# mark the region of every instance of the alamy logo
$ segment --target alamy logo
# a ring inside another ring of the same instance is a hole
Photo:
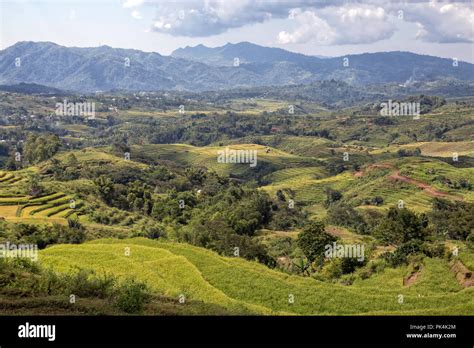
[[[257,164],[257,150],[244,150],[242,149],[238,150],[230,149],[226,146],[225,150],[220,150],[216,153],[218,153],[217,163],[248,163],[251,167],[255,167]]]
[[[33,261],[37,261],[38,257],[38,246],[35,244],[18,244],[20,245],[13,244],[9,243],[11,242],[7,242],[0,245],[0,258],[29,258]]]
[[[68,102],[66,98],[62,103],[56,103],[56,107],[55,114],[58,116],[87,116],[92,119],[95,117],[95,103],[85,102]]]
[[[18,337],[23,338],[48,338],[48,341],[55,341],[55,325],[41,325],[29,324],[29,322],[26,322],[25,325],[20,325],[18,328]]]
[[[364,245],[358,244],[337,244],[336,242],[332,242],[334,243],[325,245],[325,254],[324,252],[326,258],[357,258],[358,261],[364,261]]]
[[[382,116],[414,116],[413,119],[419,119],[420,113],[420,103],[416,102],[393,102],[392,100],[388,100],[388,102],[384,102],[380,104],[381,109],[379,114]]]

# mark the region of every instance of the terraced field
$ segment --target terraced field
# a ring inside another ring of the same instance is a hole
[[[352,174],[348,173],[343,173],[335,176],[327,177],[321,177],[325,174],[319,167],[313,168],[311,167],[307,168],[299,168],[276,172],[264,178],[273,182],[261,188],[272,196],[279,190],[290,193],[296,202],[307,205],[324,202],[326,198],[326,189],[331,188],[341,190],[350,187],[352,182],[355,180]]]
[[[3,186],[10,185],[20,181],[23,179],[21,176],[17,176],[11,173],[0,171],[0,185]]]
[[[82,205],[82,202],[73,196],[62,193],[56,193],[39,198],[23,197],[18,197],[18,201],[16,203],[12,200],[10,205],[1,205],[5,203],[0,202],[0,216],[9,221],[16,222],[65,222],[65,219],[76,214],[76,209]]]
[[[273,147],[291,154],[308,157],[321,158],[329,156],[331,148],[337,147],[336,143],[330,140],[324,138],[309,136],[270,135],[264,136],[250,136],[238,139],[228,140],[227,144],[240,144],[257,142],[261,144]]]
[[[84,203],[73,196],[60,192],[38,197],[15,195],[10,196],[4,193],[0,198],[0,218],[13,222],[49,223],[54,222],[61,223],[65,223],[67,218],[76,214],[76,210]]]
[[[81,165],[95,166],[112,165],[123,167],[132,167],[140,169],[146,169],[147,165],[133,161],[133,153],[131,153],[131,160],[127,160],[125,157],[125,153],[121,158],[112,154],[106,152],[104,148],[87,148],[80,151],[74,151],[59,153],[54,158],[60,161],[65,161],[68,155],[73,154]],[[44,162],[43,165],[47,164],[47,162]]]
[[[153,145],[136,146],[132,147],[132,153],[150,160],[167,160],[176,162],[183,165],[203,167],[216,171],[219,175],[241,174],[252,169],[248,163],[240,163],[236,164],[226,163],[217,163],[218,151],[225,150],[226,146],[216,146],[198,147],[182,144],[159,144]],[[314,159],[297,156],[276,149],[254,144],[237,144],[228,146],[230,150],[244,150],[257,151],[257,163],[264,163],[276,167],[276,169],[281,169],[289,167],[308,166],[315,163]]]
[[[322,167],[310,167],[290,168],[276,171],[262,178],[266,185],[261,188],[273,196],[278,189],[286,193],[298,203],[308,206],[320,205],[326,198],[326,189],[331,188],[343,192],[344,199],[354,205],[363,208],[385,209],[396,204],[402,199],[407,207],[419,212],[429,211],[433,197],[441,197],[452,200],[474,201],[474,194],[471,188],[455,186],[464,181],[467,185],[474,186],[472,179],[474,175],[474,168],[457,168],[445,162],[435,159],[409,157],[401,159],[393,159],[364,167],[361,171],[353,173],[345,172],[335,176],[329,176]],[[365,201],[369,201],[377,196],[384,198],[381,206],[365,206]]]
[[[349,286],[321,282],[310,278],[290,275],[269,269],[260,264],[237,258],[222,257],[211,251],[188,245],[137,238],[124,240],[105,239],[78,245],[59,245],[50,247],[40,252],[40,262],[61,272],[66,272],[73,267],[89,268],[101,272],[110,272],[120,276],[134,276],[147,283],[155,292],[178,298],[182,293],[189,299],[222,306],[229,309],[257,314],[340,315],[363,314],[425,315],[429,314],[462,315],[472,314],[474,307],[474,287],[464,288],[458,283],[447,261],[440,259],[427,259],[415,283],[410,286],[403,286],[403,279],[411,270],[407,267],[389,269],[366,280],[360,280]],[[129,247],[130,255],[126,256],[125,249]]]
[[[410,209],[418,211],[425,211],[430,209],[432,198],[439,197],[451,200],[473,201],[474,197],[471,189],[454,186],[464,179],[466,185],[474,185],[472,178],[474,173],[472,168],[457,168],[449,164],[435,159],[410,158],[387,161],[382,164],[369,166],[362,172],[355,173],[357,180],[357,185],[349,190],[346,195],[354,203],[358,205],[365,199],[369,199],[376,196],[384,198],[384,206],[396,204],[401,198]]]
[[[401,149],[410,150],[420,149],[423,156],[440,157],[452,157],[454,152],[461,156],[474,156],[474,141],[460,141],[458,142],[420,142],[401,145],[396,145],[381,149],[378,149],[371,152],[373,154],[377,154],[385,152],[396,152]]]

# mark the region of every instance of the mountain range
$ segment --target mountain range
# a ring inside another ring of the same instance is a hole
[[[459,61],[457,66],[449,59],[398,51],[394,52],[369,53],[336,57],[323,57],[309,56],[280,49],[260,46],[246,42],[225,45],[221,47],[211,48],[202,45],[177,49],[168,57],[155,52],[145,52],[137,50],[114,48],[107,46],[84,48],[62,46],[49,42],[40,42],[22,41],[0,51],[0,84],[33,83],[66,90],[86,93],[111,90],[142,91],[177,90],[194,91],[217,90],[246,87],[309,84],[319,81],[328,80],[342,81],[354,86],[393,83],[405,84],[446,79],[470,81],[474,80],[474,64]]]

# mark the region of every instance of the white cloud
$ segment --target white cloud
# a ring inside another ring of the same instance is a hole
[[[291,32],[281,31],[278,36],[278,42],[282,44],[295,43],[314,42],[322,44],[327,44],[335,41],[336,34],[327,21],[317,16],[315,12],[309,11],[302,12],[299,10],[291,10],[290,16],[299,23],[298,28]]]
[[[122,2],[122,6],[125,8],[130,8],[137,7],[143,4],[144,2],[144,0],[123,0]]]
[[[184,1],[162,0],[123,0],[123,7],[132,8],[145,4],[154,8],[156,13],[151,30],[176,36],[205,37],[220,34],[230,29],[277,19],[286,19],[288,25],[281,29],[277,39],[279,43],[294,43],[315,42],[321,44],[367,44],[390,38],[403,23],[416,23],[419,29],[416,35],[418,39],[431,42],[472,42],[473,38],[474,15],[473,4],[468,2],[443,2],[420,0],[408,1],[390,0],[281,0],[277,1],[259,0],[188,0]],[[403,10],[404,18],[397,22],[398,10]],[[291,28],[291,21],[295,22],[297,27]]]
[[[241,27],[247,24],[263,22],[271,18],[272,14],[271,9],[266,7],[275,7],[270,3],[263,1],[242,0],[226,1],[207,0],[205,1],[191,0],[186,2],[174,2],[158,3],[156,8],[157,16],[153,27],[155,31],[165,32],[174,35],[194,37],[215,35],[227,31],[228,29]]]
[[[298,24],[298,28],[291,32],[283,31],[278,34],[278,41],[283,44],[290,43],[307,43],[311,42],[330,45],[335,44],[353,44],[370,43],[391,37],[395,30],[395,26],[383,8],[369,5],[347,5],[340,7],[329,7],[319,10],[308,10],[303,12],[293,10],[291,14],[294,19]]]
[[[136,19],[142,19],[142,17],[139,11],[138,10],[134,10],[131,12],[131,16]]]
[[[403,9],[405,14],[404,18],[407,21],[416,23],[419,28],[415,36],[423,41],[444,43],[453,42],[474,42],[474,9],[472,3],[438,3],[433,1],[428,4],[410,4]]]
[[[75,20],[76,18],[76,11],[73,9],[71,9],[69,13],[69,19],[71,20]]]

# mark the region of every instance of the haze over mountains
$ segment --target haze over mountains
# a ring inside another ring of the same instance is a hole
[[[452,59],[447,59],[404,52],[388,52],[352,55],[344,57],[325,58],[308,56],[279,49],[264,47],[245,42],[214,48],[210,48],[200,45],[176,50],[169,56],[129,49],[122,49],[105,46],[87,48],[65,47],[49,42],[19,42],[12,46],[0,51],[0,84],[34,83],[70,91],[87,92],[118,90],[141,91],[176,90],[198,91],[261,86],[278,86],[296,84],[308,84],[323,80],[336,80],[343,81],[355,86],[373,84],[396,83],[400,84],[421,81],[431,81],[443,79],[474,80],[474,64],[460,62],[454,67]],[[16,58],[20,58],[21,66],[15,66]],[[347,58],[348,66],[343,65],[343,58]],[[234,65],[237,57],[239,65]]]

